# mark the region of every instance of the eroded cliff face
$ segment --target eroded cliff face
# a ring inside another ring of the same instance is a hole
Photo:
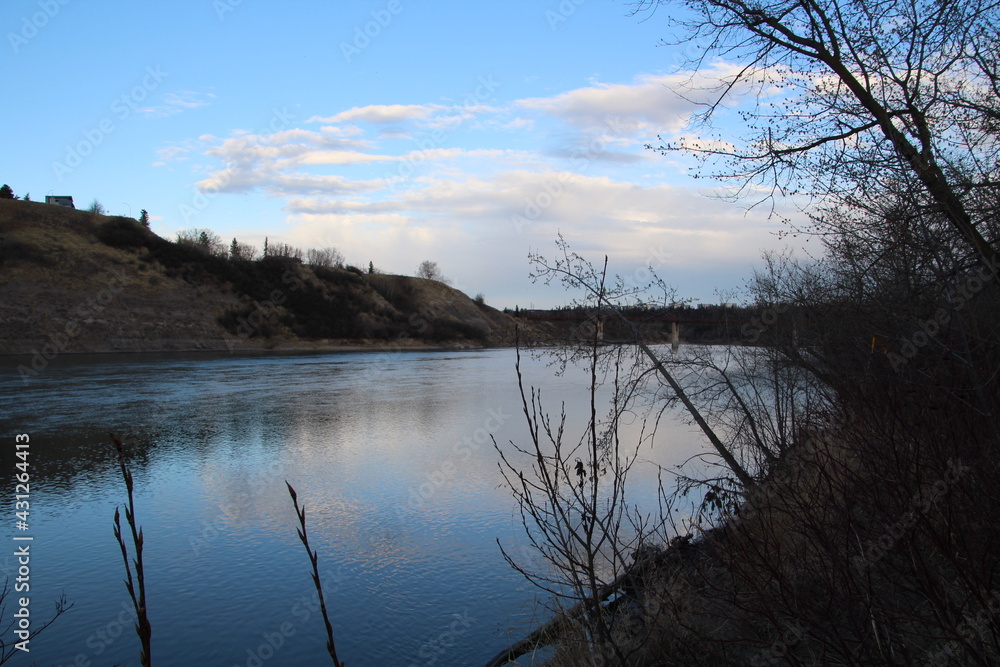
[[[513,319],[495,309],[475,302],[463,293],[438,282],[404,276],[368,275],[346,269],[310,267],[287,257],[240,263],[208,255],[199,248],[167,242],[129,218],[109,217],[33,202],[0,199],[0,354],[47,355],[70,352],[310,349],[345,346],[477,346],[510,344],[513,340]]]

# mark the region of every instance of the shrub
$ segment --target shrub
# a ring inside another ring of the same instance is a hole
[[[37,264],[48,266],[54,265],[54,260],[47,254],[35,245],[14,239],[7,239],[0,246],[0,265],[8,260],[13,261],[31,262]]]
[[[239,243],[236,238],[233,238],[229,250],[229,259],[236,261],[251,261],[255,259],[257,255],[257,249],[255,246],[246,244]]]
[[[96,231],[97,238],[107,245],[120,248],[145,246],[149,237],[147,232],[132,219],[124,217],[116,216],[109,219],[98,227]]]
[[[396,309],[403,313],[409,313],[415,311],[418,307],[415,297],[416,295],[412,280],[395,276],[380,276],[370,280],[371,286]]]
[[[291,259],[302,262],[304,256],[302,250],[284,243],[279,242],[266,245],[265,258],[280,258]]]
[[[327,247],[319,249],[308,249],[306,256],[306,263],[314,267],[335,267],[340,268],[344,266],[344,255],[340,251],[333,247]]]
[[[195,228],[188,230],[182,230],[177,233],[177,243],[181,245],[185,245],[197,248],[210,255],[218,257],[226,257],[228,254],[228,250],[219,236],[210,230]]]
[[[431,320],[428,330],[422,334],[422,338],[436,342],[445,342],[463,338],[473,341],[484,341],[490,333],[481,327],[452,318]]]

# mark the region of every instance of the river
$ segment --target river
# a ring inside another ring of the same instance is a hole
[[[478,665],[546,618],[545,597],[505,563],[496,540],[515,553],[528,553],[516,506],[502,481],[492,440],[528,444],[512,349],[442,352],[357,352],[298,355],[60,356],[36,377],[23,381],[8,357],[0,384],[2,461],[10,509],[0,565],[12,582],[17,573],[14,536],[30,536],[30,614],[35,627],[47,618],[61,592],[75,605],[9,665],[138,665],[139,643],[132,628],[121,555],[112,531],[114,511],[127,497],[107,433],[117,433],[132,450],[137,518],[143,528],[154,665],[329,665],[306,552],[296,536],[294,511],[284,481],[292,483],[305,507],[311,545],[316,549],[340,657],[350,665]],[[578,368],[556,375],[546,359],[528,356],[522,362],[526,383],[542,388],[545,404],[554,414],[565,401],[570,433],[579,433],[588,409],[587,374]],[[660,425],[661,437],[641,450],[635,498],[654,502],[655,469],[647,460],[667,465],[681,462],[698,449],[698,436],[677,420]],[[29,434],[30,514],[27,532],[14,529],[15,434]],[[639,434],[639,418],[625,428],[625,443]],[[9,596],[3,620],[10,621],[17,605]]]

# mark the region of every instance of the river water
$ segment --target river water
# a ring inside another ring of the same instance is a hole
[[[528,444],[512,349],[451,352],[378,352],[247,356],[197,355],[61,357],[25,383],[8,358],[0,381],[2,457],[8,511],[0,566],[11,579],[17,575],[14,535],[30,537],[30,613],[36,626],[50,616],[54,602],[62,592],[75,606],[10,662],[14,665],[138,665],[139,642],[132,628],[121,555],[113,534],[113,514],[127,497],[107,432],[119,434],[132,451],[137,519],[143,528],[154,665],[330,665],[305,551],[296,535],[294,511],[284,481],[292,483],[306,508],[310,543],[316,548],[340,657],[350,665],[477,665],[548,617],[542,594],[505,563],[496,540],[515,553],[528,554],[515,503],[502,482],[491,438]],[[521,360],[526,382],[542,389],[546,405],[554,414],[565,401],[570,433],[580,433],[589,405],[586,372],[572,367],[558,376],[544,358]],[[636,497],[652,504],[655,469],[647,460],[670,466],[698,451],[698,437],[679,421],[667,422],[640,453]],[[30,518],[27,532],[14,529],[15,434],[30,435]],[[639,434],[640,418],[625,428],[625,442]],[[17,606],[10,596],[3,617],[8,622]]]

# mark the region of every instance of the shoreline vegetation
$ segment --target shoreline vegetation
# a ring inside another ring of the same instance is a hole
[[[864,292],[854,293],[857,249],[831,246],[830,264],[804,265],[776,257],[751,283],[764,326],[755,345],[728,345],[637,363],[635,349],[604,344],[596,338],[561,356],[615,387],[615,407],[603,416],[593,407],[587,433],[579,442],[564,442],[560,415],[548,416],[534,389],[521,388],[530,442],[497,444],[507,484],[519,506],[524,526],[545,568],[507,560],[549,596],[552,619],[496,655],[486,667],[500,667],[542,646],[555,647],[549,667],[692,665],[992,665],[1000,661],[1000,497],[997,493],[1000,398],[1000,287],[974,259],[961,258],[944,273],[889,266]],[[659,514],[644,515],[627,502],[628,473],[644,442],[620,442],[617,422],[680,404],[716,447],[701,479],[664,469]],[[560,241],[556,259],[535,258],[535,273],[586,292],[589,307],[626,322],[621,305],[636,298]],[[908,252],[933,257],[938,240],[908,238]],[[655,371],[664,392],[642,392],[642,381]],[[873,244],[867,251],[882,259],[896,250]]]
[[[532,444],[497,445],[512,461],[506,473],[529,535],[552,572],[521,570],[535,584],[554,593],[552,608],[585,610],[566,617],[549,667],[689,665],[1000,665],[1000,454],[1000,209],[998,131],[997,5],[969,0],[956,3],[756,2],[686,2],[665,43],[691,46],[678,70],[702,77],[723,61],[733,69],[685,92],[710,95],[684,129],[646,147],[693,160],[692,176],[728,185],[719,195],[752,207],[794,204],[781,233],[817,241],[818,251],[769,253],[746,287],[766,323],[754,347],[735,346],[636,368],[608,349],[576,354],[575,361],[612,375],[623,405],[599,421],[592,410],[589,435],[578,443],[561,443],[562,429],[549,429],[532,395],[525,419],[545,426],[532,432]],[[653,400],[654,411],[679,401],[715,447],[715,466],[701,480],[677,477],[679,491],[665,496],[659,517],[644,518],[620,499],[637,443],[619,443],[615,422],[636,403],[635,380],[662,367],[670,390]],[[586,262],[560,242],[560,252],[551,262],[537,256],[535,276],[586,292],[589,306],[610,312],[648,296]],[[670,522],[674,502],[693,491],[704,493],[690,522]],[[645,549],[657,549],[662,566],[628,581]],[[635,14],[674,9],[672,0],[639,0]],[[624,573],[626,578],[607,605],[603,585]],[[574,457],[580,457],[579,481],[572,485]]]
[[[228,254],[207,235],[181,234],[176,242],[160,238],[138,220],[28,201],[0,199],[0,299],[5,305],[0,317],[0,356],[24,357],[25,373],[38,372],[57,356],[68,354],[200,352],[324,352],[374,350],[433,350],[515,346],[515,338],[528,345],[558,345],[586,340],[600,323],[595,312],[577,308],[540,311],[501,311],[486,304],[483,296],[470,297],[439,279],[383,274],[371,264],[367,271],[342,264],[304,264],[302,251],[273,243],[268,255],[258,258],[235,239]],[[669,315],[681,319],[680,339],[689,344],[752,340],[758,326],[747,309],[731,307],[693,309],[682,306],[632,314],[645,322],[645,335],[650,342],[671,341]],[[608,322],[608,341],[627,334]]]

